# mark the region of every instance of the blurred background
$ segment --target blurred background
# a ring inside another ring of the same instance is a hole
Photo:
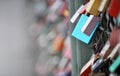
[[[0,76],[71,76],[71,61],[70,44],[69,31],[68,18],[69,20],[68,1],[66,0],[0,0]]]

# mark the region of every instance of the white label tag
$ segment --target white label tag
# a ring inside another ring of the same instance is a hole
[[[81,31],[84,32],[88,25],[91,21],[93,19],[94,15],[90,15],[88,19],[82,28]]]
[[[73,24],[78,17],[79,16],[81,11],[83,11],[84,7],[84,5],[81,5],[80,7],[72,17],[70,20],[71,24],[72,22]]]

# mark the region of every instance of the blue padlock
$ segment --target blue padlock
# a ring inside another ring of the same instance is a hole
[[[87,20],[88,20],[89,16],[88,16],[84,14],[82,14],[73,32],[72,31],[72,36],[78,39],[87,44],[89,44],[89,43],[93,36],[97,28],[97,27],[101,24],[98,22],[90,35],[91,36],[86,35],[83,31],[82,33],[82,29]]]

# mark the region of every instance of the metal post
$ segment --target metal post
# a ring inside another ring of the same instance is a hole
[[[72,37],[71,36],[71,41],[72,55],[72,68],[73,66],[72,71],[72,76],[79,76],[80,71],[81,69],[84,65],[89,59],[92,53],[91,48],[90,50],[89,46],[82,42]],[[70,18],[72,17],[72,16],[75,12],[80,6],[81,4],[85,4],[86,0],[69,0],[69,4]],[[70,23],[70,31],[72,34],[72,30],[73,31],[76,24],[77,23],[73,24]]]
[[[77,70],[78,66],[77,68],[77,61],[76,56],[77,58],[76,53],[77,55],[76,46],[76,39],[73,37],[71,37],[71,48],[72,52],[71,50],[72,56],[72,61],[71,59],[72,65],[72,76],[77,76],[77,72],[78,74]],[[69,0],[69,4],[68,2],[69,6],[70,18],[71,18],[75,11],[74,5],[75,7],[74,0]],[[71,34],[75,26],[75,24],[70,23],[70,32]]]

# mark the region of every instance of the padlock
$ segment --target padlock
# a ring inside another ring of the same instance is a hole
[[[91,14],[97,16],[95,15],[99,15],[99,11],[98,10],[100,5],[102,1],[103,0],[90,0],[90,2],[88,6],[90,7],[87,7],[86,11]]]
[[[110,72],[115,73],[116,72],[118,67],[120,67],[120,54],[117,58],[109,68]],[[120,73],[120,69],[119,68],[118,73]]]
[[[105,73],[90,73],[89,76],[106,76]]]
[[[105,11],[109,5],[109,4],[111,0],[102,0],[102,1],[98,9],[100,13],[101,11],[101,13],[105,12]]]
[[[92,32],[90,36],[88,36],[81,31],[82,29],[82,28],[88,19],[88,16],[83,14],[82,15],[79,20],[75,28],[72,33],[72,36],[78,39],[87,44],[89,44],[90,41],[97,28],[100,24],[98,22],[97,24]]]
[[[118,15],[120,11],[120,0],[112,0],[110,3],[110,5],[107,12],[108,12],[109,15],[113,17],[117,18]]]
[[[92,68],[91,68],[94,73],[98,73],[101,68],[105,65],[104,59],[101,57],[99,58],[98,58],[96,62],[92,65]]]
[[[53,50],[57,52],[61,52],[64,46],[64,39],[61,35],[57,35],[55,39],[54,38],[53,43],[52,47],[53,45]]]
[[[93,60],[94,60],[93,56],[83,67],[81,70],[80,75],[81,76],[89,76],[89,74],[91,71],[91,66]]]
[[[96,54],[96,55],[93,54],[91,58],[82,68],[80,72],[80,76],[89,76],[89,72],[90,74],[92,70],[91,69],[92,63],[93,63],[95,58],[99,56],[100,56],[100,54]]]
[[[74,23],[78,17],[82,14],[85,14],[86,10],[86,9],[88,6],[89,2],[84,5],[81,5],[79,8],[71,18],[70,21],[72,23]]]
[[[104,57],[107,50],[109,49],[110,45],[109,41],[107,41],[102,49],[100,53],[100,55]]]
[[[111,58],[109,59],[114,60],[118,55],[118,54],[120,47],[120,43],[118,43],[113,49],[112,51],[107,58]]]
[[[79,16],[81,11],[84,9],[84,5],[81,5],[80,7],[72,17],[70,20],[71,23],[74,23],[75,21]]]
[[[88,62],[87,64],[86,62],[86,64],[82,69],[80,73],[80,76],[89,76],[90,71],[91,73],[91,68],[92,64],[95,59],[96,58],[100,56],[104,57],[105,56],[107,51],[105,50],[109,50],[107,49],[111,46],[110,45],[108,40],[105,45],[101,51],[100,54],[98,52],[97,54],[92,56],[92,57]]]

